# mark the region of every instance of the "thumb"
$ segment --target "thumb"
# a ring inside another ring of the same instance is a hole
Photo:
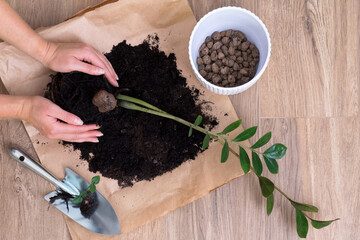
[[[57,107],[55,116],[54,117],[63,121],[70,124],[77,125],[83,125],[83,121],[78,117],[75,115],[64,110],[59,107]]]
[[[83,62],[77,59],[73,65],[73,70],[83,72],[92,75],[100,75],[105,74],[105,70],[99,67]]]

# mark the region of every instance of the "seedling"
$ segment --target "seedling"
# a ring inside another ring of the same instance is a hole
[[[96,191],[96,183],[97,185],[100,181],[100,176],[94,176],[91,180],[91,184],[84,190],[80,193],[81,194],[76,196],[72,199],[72,203],[75,204],[81,204],[83,201],[88,195],[88,191],[92,192],[90,193],[95,193]]]

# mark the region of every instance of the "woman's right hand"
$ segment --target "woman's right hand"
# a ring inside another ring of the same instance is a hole
[[[21,114],[23,119],[29,122],[45,136],[50,139],[59,139],[71,142],[98,142],[98,138],[104,134],[97,130],[100,127],[94,124],[88,125],[84,125],[81,119],[73,114],[66,111],[47,99],[39,96],[34,96],[25,101]],[[65,123],[59,121],[59,119],[65,122]]]

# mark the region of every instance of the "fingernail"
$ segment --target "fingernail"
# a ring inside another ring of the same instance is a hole
[[[100,133],[96,134],[97,137],[99,137],[103,136],[103,133]]]
[[[99,142],[98,138],[97,140],[94,140],[91,142],[95,143],[99,143]]]
[[[96,125],[96,129],[98,129],[102,127],[100,125]]]
[[[80,119],[76,118],[74,121],[74,124],[79,125],[83,125],[83,121]]]
[[[116,87],[120,87],[119,86],[118,82],[115,82]]]
[[[119,78],[117,74],[116,75],[117,79],[115,80],[119,80]]]

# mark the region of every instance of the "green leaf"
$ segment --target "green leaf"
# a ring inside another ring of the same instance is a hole
[[[264,156],[265,155],[269,158],[275,159],[279,159],[283,157],[286,153],[287,147],[282,144],[278,143],[273,145],[264,152]]]
[[[311,212],[318,212],[318,208],[312,205],[308,204],[307,204],[296,202],[292,200],[290,200],[292,205],[298,210],[302,211]]]
[[[250,147],[254,149],[259,148],[263,146],[268,143],[271,138],[271,132],[266,133],[264,136],[263,136],[252,146]]]
[[[250,160],[247,153],[246,153],[245,149],[240,146],[239,147],[239,153],[240,163],[243,170],[246,175],[249,172],[250,168]]]
[[[240,142],[248,139],[255,135],[257,128],[257,126],[256,126],[249,128],[245,130],[236,137],[233,140],[233,141],[238,142]]]
[[[278,172],[278,165],[275,159],[269,158],[264,155],[263,157],[267,167],[272,174],[277,174]]]
[[[191,126],[188,133],[188,137],[190,137],[191,136],[193,132],[193,128]]]
[[[87,191],[82,191],[80,194],[81,197],[84,198],[87,196]]]
[[[240,119],[230,124],[220,133],[219,134],[219,135],[223,135],[228,133],[234,130],[240,126],[242,121],[242,119]]]
[[[202,122],[203,118],[201,115],[198,115],[194,123],[195,126],[197,126]]]
[[[203,141],[202,145],[202,149],[204,149],[208,148],[210,139],[210,136],[207,134],[206,134]]]
[[[333,222],[341,219],[339,218],[335,218],[337,219],[326,221],[320,221],[311,219],[311,224],[314,228],[319,229],[320,229],[329,225]]]
[[[257,153],[253,152],[252,153],[252,162],[254,169],[255,173],[260,176],[262,174],[263,168],[262,163]]]
[[[95,176],[91,179],[91,183],[94,184],[98,184],[100,181],[100,176]]]
[[[73,204],[80,204],[83,200],[83,198],[79,195],[75,197],[74,197],[72,201]]]
[[[274,204],[274,197],[273,192],[267,199],[267,215],[269,216],[271,214]]]
[[[273,193],[274,189],[274,183],[266,177],[258,176],[261,189],[262,193],[263,196],[267,198],[268,197]]]
[[[202,122],[203,118],[201,115],[198,115],[194,123],[195,126],[197,126]],[[191,126],[188,133],[188,137],[189,137],[191,136],[193,132],[193,128]]]
[[[302,238],[306,238],[308,231],[308,222],[304,214],[300,211],[296,209],[296,218],[297,232],[299,237]]]
[[[93,184],[91,184],[89,189],[90,189],[91,194],[92,193],[95,193],[96,191],[96,186]]]
[[[225,163],[227,161],[229,154],[229,146],[227,140],[225,140],[224,146],[223,146],[221,154],[221,163]]]

